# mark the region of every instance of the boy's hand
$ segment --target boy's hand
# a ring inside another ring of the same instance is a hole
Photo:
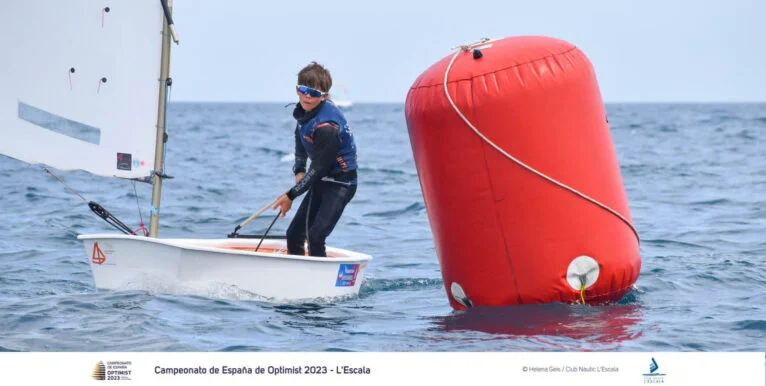
[[[281,212],[281,217],[285,217],[286,213],[291,209],[292,204],[292,200],[289,199],[286,194],[283,194],[277,199],[275,204],[272,209],[276,209],[279,208]]]
[[[301,181],[305,174],[306,173],[300,172],[295,175],[295,182],[296,184]]]

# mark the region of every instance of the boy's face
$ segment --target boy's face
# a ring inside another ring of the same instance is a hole
[[[311,111],[327,98],[326,94],[319,97],[313,97],[307,94],[301,93],[296,87],[296,93],[299,97],[299,101],[302,107],[306,111]]]

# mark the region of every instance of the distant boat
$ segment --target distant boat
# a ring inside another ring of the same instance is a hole
[[[333,97],[332,95],[330,99],[338,108],[343,109],[349,109],[352,107],[353,103],[348,97],[348,90],[346,86],[344,85],[339,85],[343,90],[343,94],[345,97],[345,99],[335,99],[334,95]]]
[[[338,100],[332,99],[331,101],[338,107],[342,109],[348,109],[352,107],[353,103],[351,100]]]

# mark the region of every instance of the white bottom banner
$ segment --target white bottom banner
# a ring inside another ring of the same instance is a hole
[[[445,385],[582,385],[713,385],[764,386],[766,382],[766,356],[763,352],[751,353],[660,352],[650,353],[570,353],[481,352],[467,353],[451,352],[433,353],[411,352],[326,352],[296,353],[274,352],[212,353],[109,352],[101,353],[6,353],[0,353],[0,385],[28,385],[51,384],[59,385],[108,384],[125,385],[290,385],[300,384],[321,385],[380,385],[397,386],[418,383]]]

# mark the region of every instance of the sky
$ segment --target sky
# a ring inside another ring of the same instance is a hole
[[[171,101],[248,102],[282,102],[295,100],[294,87],[299,69],[313,60],[325,65],[333,76],[334,85],[331,92],[338,99],[348,99],[354,102],[404,102],[408,90],[416,78],[433,64],[451,53],[451,47],[480,39],[528,35],[543,35],[566,40],[581,49],[593,64],[604,101],[608,103],[637,102],[766,102],[766,0],[552,0],[548,1],[404,0],[371,1],[333,0],[318,1],[230,0],[173,0],[174,19],[181,43],[172,47],[171,75],[174,80]]]

